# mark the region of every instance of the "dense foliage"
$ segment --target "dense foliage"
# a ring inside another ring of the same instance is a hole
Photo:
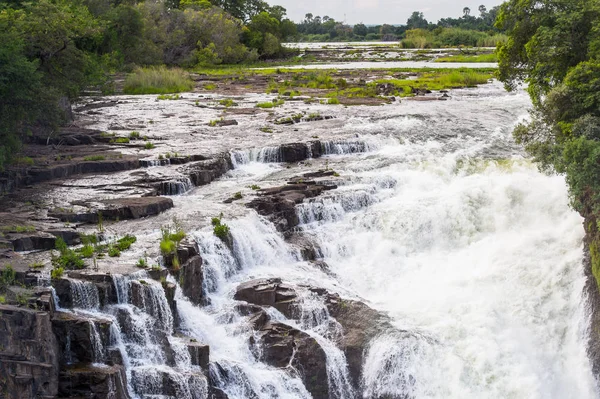
[[[497,23],[499,28],[506,29],[509,36],[508,42],[499,48],[500,77],[508,89],[514,89],[524,81],[534,104],[530,120],[517,127],[514,134],[518,142],[522,143],[544,169],[564,173],[569,185],[572,205],[591,222],[587,227],[594,274],[600,285],[600,245],[597,222],[600,215],[600,0],[510,0],[502,6]]]
[[[295,34],[295,25],[285,17],[286,10],[279,6],[271,7],[262,0],[154,0],[41,0],[28,2],[17,0],[0,0],[0,172],[6,167],[24,139],[33,130],[50,132],[64,117],[60,104],[79,95],[82,89],[91,85],[103,88],[108,73],[121,70],[129,71],[138,66],[160,65],[190,67],[198,65],[245,62],[280,56],[284,51],[280,43],[284,37]]]
[[[485,42],[485,39],[500,33],[494,24],[499,7],[495,7],[489,11],[483,5],[478,8],[479,16],[472,16],[469,7],[462,8],[463,17],[455,18],[443,18],[436,24],[428,22],[422,12],[415,11],[408,19],[405,25],[392,25],[388,24],[367,26],[361,23],[351,26],[347,25],[328,16],[315,16],[309,12],[297,26],[298,36],[289,38],[300,41],[371,41],[376,40],[395,41],[407,38],[413,30],[412,35],[426,36],[430,39],[426,42],[426,47],[438,46],[443,47],[461,45],[483,45],[492,42],[492,46],[496,46],[496,41]],[[406,47],[411,47],[407,40]]]

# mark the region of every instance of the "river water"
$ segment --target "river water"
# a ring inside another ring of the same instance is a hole
[[[233,294],[238,283],[261,277],[281,277],[285,282],[323,287],[349,298],[359,299],[390,316],[395,327],[410,334],[379,335],[369,345],[363,366],[361,393],[344,386],[348,378],[344,356],[321,327],[329,322],[321,304],[306,301],[307,310],[319,315],[312,324],[289,320],[275,311],[271,316],[313,335],[326,351],[329,378],[334,398],[595,398],[598,394],[586,352],[587,316],[583,293],[583,230],[581,217],[569,207],[567,189],[563,177],[541,174],[514,143],[510,132],[531,106],[525,92],[507,93],[495,82],[476,89],[452,91],[451,101],[409,102],[382,107],[339,108],[336,120],[297,125],[301,132],[363,142],[366,152],[346,154],[343,145],[334,154],[286,169],[285,165],[256,162],[260,157],[236,157],[238,167],[221,180],[173,198],[177,206],[163,217],[177,217],[198,226],[193,233],[205,261],[206,287],[212,305],[199,309],[178,293],[177,302],[183,328],[189,336],[210,345],[212,378],[232,398],[310,398],[300,379],[259,362],[247,342],[252,333],[245,324],[245,319],[234,312]],[[264,187],[281,183],[289,176],[325,167],[337,170],[339,188],[299,205],[300,229],[316,243],[331,271],[327,274],[301,259],[272,225],[241,204],[224,205],[219,202],[240,190],[249,195],[248,184]],[[222,211],[235,240],[231,251],[214,236],[206,220]],[[142,222],[130,222],[134,229],[142,229]]]

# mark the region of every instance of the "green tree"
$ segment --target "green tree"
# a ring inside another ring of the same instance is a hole
[[[362,36],[362,37],[366,36],[368,32],[367,27],[363,24],[362,23],[354,25],[353,30],[353,34],[357,36]]]

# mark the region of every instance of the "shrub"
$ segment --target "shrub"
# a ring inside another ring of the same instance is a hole
[[[144,147],[146,150],[150,150],[155,148],[155,145],[153,143],[148,141],[149,142],[146,142]]]
[[[176,249],[176,243],[173,241],[169,239],[165,239],[163,238],[160,243],[160,249],[163,256],[169,255],[174,253]]]
[[[55,249],[59,252],[58,256],[53,254],[51,258],[52,263],[55,268],[61,268],[69,270],[80,269],[85,268],[85,263],[81,257],[74,251],[68,248],[66,242],[61,238],[57,238],[55,244]]]
[[[243,198],[243,196],[241,192],[236,192],[233,197],[234,199],[238,200]]]
[[[224,241],[228,239],[230,233],[230,229],[229,228],[226,224],[222,223],[222,215],[219,217],[214,217],[210,220],[213,226],[213,232],[215,236]]]
[[[259,186],[254,184],[249,187],[253,190],[259,190],[262,188]]]
[[[220,100],[219,104],[223,106],[228,107],[237,106],[237,102],[236,104],[232,99],[222,99],[224,100]]]
[[[63,276],[64,272],[64,268],[60,267],[55,267],[51,272],[51,278],[54,279],[59,279]]]
[[[146,259],[142,258],[140,258],[136,264],[137,267],[142,268],[147,268],[147,263]]]
[[[137,241],[137,238],[134,236],[129,234],[125,236],[118,240],[117,239],[116,247],[119,251],[123,251],[128,250],[131,246],[131,245]],[[110,252],[109,255],[110,257]]]
[[[111,244],[108,249],[108,255],[111,257],[120,257],[121,253],[121,252],[117,246],[112,246]]]
[[[5,285],[10,285],[14,284],[16,277],[16,273],[12,266],[11,265],[7,265],[0,275],[0,285],[7,286]]]
[[[192,90],[194,85],[187,72],[181,69],[175,68],[169,69],[163,65],[159,67],[140,68],[126,78],[124,89],[124,94],[158,94],[177,93]]]
[[[2,295],[0,295],[0,304],[5,304],[6,302],[6,297]]]
[[[329,98],[327,104],[332,105],[337,105],[341,103],[337,97],[331,97],[333,98]]]
[[[84,245],[79,251],[79,252],[83,258],[91,258],[93,255],[95,251],[94,247],[92,245],[86,244],[88,245]]]

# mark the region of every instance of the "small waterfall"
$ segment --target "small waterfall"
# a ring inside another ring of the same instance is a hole
[[[104,360],[104,353],[105,353],[103,344],[95,322],[92,320],[89,321],[91,331],[90,338],[93,354],[93,363],[102,363]]]
[[[340,324],[330,316],[327,308],[324,304],[322,299],[310,291],[300,291],[299,303],[300,311],[299,323],[300,329],[306,332],[317,340],[317,341],[326,354],[327,364],[328,383],[330,391],[330,398],[343,399],[351,399],[357,397],[352,387],[345,355],[335,344],[342,336],[343,330]]]
[[[154,159],[140,160],[140,163],[141,167],[145,167],[148,168],[153,167],[166,166],[171,164],[170,159],[166,158],[164,159]]]
[[[278,145],[273,147],[269,147],[257,148],[244,151],[234,151],[230,153],[232,163],[235,169],[241,165],[251,163],[249,162],[272,163],[278,163],[283,161],[281,149]]]
[[[355,191],[348,189],[336,192],[329,195],[313,199],[296,206],[296,212],[300,220],[300,224],[308,224],[321,221],[328,222],[333,222],[341,219],[349,212],[354,212],[369,206],[377,202],[377,198],[373,194],[373,190],[367,190],[363,189]]]
[[[160,192],[164,195],[181,195],[189,191],[194,188],[194,186],[190,178],[186,177],[183,177],[177,180],[165,182],[162,182],[160,186]]]
[[[55,308],[57,311],[61,311],[62,309],[60,306],[60,302],[55,289],[53,286],[50,286],[50,289],[51,293],[54,303]]]
[[[368,140],[356,139],[358,140],[349,140],[343,139],[341,140],[337,140],[321,141],[321,150],[323,155],[341,155],[359,153],[369,152],[377,150],[381,148],[381,144],[375,140],[372,139]]]
[[[90,282],[73,279],[71,279],[70,283],[73,305],[74,308],[90,310],[98,309],[100,306],[99,294],[96,285]]]

